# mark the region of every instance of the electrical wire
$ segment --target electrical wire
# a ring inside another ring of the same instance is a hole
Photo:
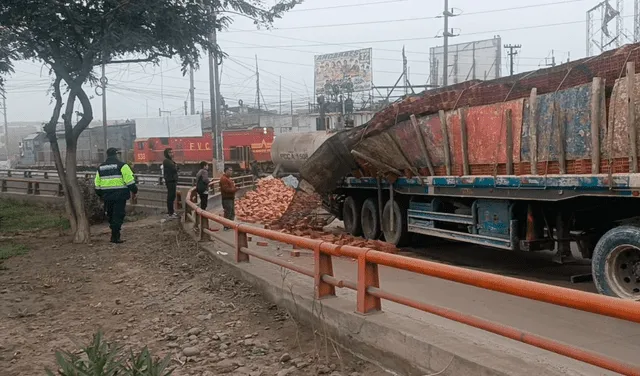
[[[333,24],[328,24],[310,25],[287,27],[269,29],[269,31],[278,30],[288,30],[311,29],[341,27],[352,26],[391,23],[432,20],[440,18],[443,16],[439,15],[438,16],[434,16],[410,18],[387,20],[368,21]],[[480,11],[459,14],[457,17],[502,12],[527,9],[574,3],[581,2],[585,2],[588,0],[565,0],[563,1],[558,1],[532,5],[503,8]],[[243,29],[238,29],[240,30],[228,31],[226,32],[254,32],[257,30]]]

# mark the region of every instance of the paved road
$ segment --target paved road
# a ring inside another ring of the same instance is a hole
[[[405,272],[386,267],[380,267],[380,282],[382,288],[436,305],[452,309],[527,331],[596,352],[633,364],[640,363],[638,356],[640,352],[640,325],[633,323],[490,291],[439,279]],[[519,260],[514,256],[498,250],[503,257],[503,262],[497,264],[504,270],[510,265],[518,265],[518,269],[506,274],[524,275],[528,279],[536,280],[538,276],[551,274],[563,285],[568,285],[563,276],[571,273],[540,258],[527,256],[524,260]],[[303,251],[301,257],[291,257],[289,252],[291,246],[270,241],[268,248],[255,245],[255,236],[249,248],[260,249],[271,255],[279,257],[297,265],[313,268],[312,253]],[[433,316],[416,310],[389,302],[383,302],[383,309],[415,320],[426,321],[433,321]],[[353,260],[334,258],[334,271],[337,278],[356,281],[356,264]],[[446,253],[462,247],[458,244],[443,244],[430,250],[430,254],[438,254],[446,260],[451,257]],[[483,252],[492,251],[474,247],[466,247],[465,252],[480,252],[477,256],[485,256]],[[338,294],[350,297],[355,302],[355,294],[350,291],[341,290]],[[224,236],[233,242],[233,232],[220,232]],[[530,260],[531,269],[527,268],[525,262],[521,266],[515,262]],[[580,269],[588,268],[588,265],[578,265],[572,268]],[[486,265],[470,265],[480,269],[486,269]],[[589,285],[582,285],[583,289],[590,290]]]

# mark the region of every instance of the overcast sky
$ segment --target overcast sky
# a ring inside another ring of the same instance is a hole
[[[283,112],[289,108],[291,97],[295,107],[303,107],[313,96],[313,55],[370,47],[373,49],[373,80],[375,85],[393,85],[402,71],[401,49],[405,46],[413,84],[424,84],[429,76],[429,48],[442,44],[442,39],[434,37],[442,32],[443,18],[436,18],[443,10],[443,0],[306,0],[275,23],[272,31],[257,31],[250,21],[238,18],[228,31],[219,34],[219,44],[229,55],[222,68],[221,91],[228,105],[236,105],[240,98],[247,105],[254,105],[256,96],[255,55],[258,56],[261,89],[268,109],[273,110],[279,107],[279,77],[282,77]],[[503,44],[522,44],[516,62],[516,72],[534,70],[543,65],[553,49],[557,59],[566,61],[569,53],[572,60],[586,56],[586,34],[585,11],[598,4],[599,0],[517,0],[449,0],[449,6],[462,15],[451,19],[450,25],[459,36],[449,43],[459,43],[501,36]],[[109,119],[118,119],[157,116],[159,107],[177,115],[183,112],[184,101],[188,99],[189,79],[181,75],[179,65],[174,61],[166,60],[159,66],[123,65],[108,67],[107,74],[109,81],[107,110]],[[43,121],[48,119],[52,108],[47,91],[50,82],[46,67],[36,62],[21,62],[16,64],[16,73],[7,79],[7,109],[9,121]],[[209,108],[207,60],[203,60],[195,76],[197,110],[203,101],[205,108]],[[625,0],[625,28],[630,38],[633,34],[633,1]],[[101,97],[93,97],[95,119],[101,119]],[[507,73],[507,57],[503,50],[502,72]]]

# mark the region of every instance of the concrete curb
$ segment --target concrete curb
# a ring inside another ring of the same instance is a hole
[[[229,273],[251,284],[269,300],[286,309],[298,320],[308,325],[342,348],[395,374],[417,376],[436,373],[441,375],[608,375],[612,373],[554,354],[434,316],[427,324],[387,311],[367,316],[355,314],[355,298],[345,299],[343,294],[320,301],[313,299],[314,293],[313,281],[309,278],[253,258],[250,263],[236,264],[228,246],[217,242],[202,242],[200,246],[225,265]],[[192,225],[182,222],[183,229],[193,236]]]

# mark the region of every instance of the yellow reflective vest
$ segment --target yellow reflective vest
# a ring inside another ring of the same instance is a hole
[[[115,157],[108,157],[106,161],[100,165],[96,173],[94,181],[96,193],[106,201],[129,200],[132,192],[136,194],[138,190],[133,172],[127,164],[120,161]]]

